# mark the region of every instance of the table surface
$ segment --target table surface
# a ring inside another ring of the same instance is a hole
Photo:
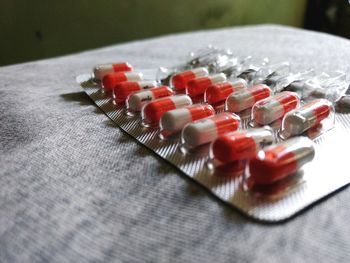
[[[138,68],[148,68],[173,65],[183,61],[189,51],[210,44],[232,49],[238,55],[267,56],[273,61],[289,60],[294,71],[313,68],[319,71],[346,70],[350,68],[350,41],[329,35],[274,25],[262,25],[230,28],[173,35],[122,44],[72,55],[0,68],[1,119],[0,144],[0,262],[213,262],[346,262],[350,260],[350,229],[347,221],[350,216],[350,191],[346,188],[286,222],[278,225],[267,225],[252,221],[218,201],[200,188],[190,183],[182,174],[136,142],[122,131],[99,110],[75,82],[75,76],[90,71],[94,64],[115,61],[128,61]]]

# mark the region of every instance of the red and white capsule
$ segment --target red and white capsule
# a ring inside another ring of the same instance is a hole
[[[173,87],[174,87],[178,90],[185,90],[187,84],[190,80],[208,75],[209,73],[207,69],[203,67],[198,67],[200,68],[196,68],[178,73],[171,78],[171,82]]]
[[[258,84],[260,85],[255,85],[247,89],[240,90],[231,94],[227,99],[226,102],[225,107],[226,111],[233,112],[240,112],[246,109],[248,109],[252,107],[255,103],[261,100],[270,96],[271,94],[271,90],[268,86],[263,84]]]
[[[256,123],[260,125],[266,125],[271,123],[281,118],[288,112],[298,107],[299,103],[299,98],[297,94],[293,92],[285,91],[271,97],[260,101],[253,105],[252,113],[252,117],[253,123]]]
[[[148,89],[157,86],[157,82],[153,81],[142,81],[136,82],[126,81],[118,84],[117,84],[113,90],[114,97],[117,103],[118,102],[125,102],[125,101],[129,95],[136,92],[144,89]]]
[[[239,128],[240,124],[240,117],[233,113],[223,112],[225,113],[220,113],[212,117],[207,118],[190,123],[183,128],[182,133],[182,142],[186,148],[194,148],[201,145],[209,143],[216,139],[217,137],[226,133],[235,131]]]
[[[211,105],[205,104],[196,104],[182,108],[171,110],[167,112],[162,116],[160,120],[160,125],[161,133],[164,137],[180,132],[186,124],[201,119],[215,115],[215,111]]]
[[[274,136],[273,131],[270,127],[266,127],[262,128],[254,129],[243,131],[239,131],[231,133],[226,134],[219,137],[215,140],[211,146],[210,152],[210,156],[213,160],[217,161],[221,164],[224,164],[236,161],[243,160],[247,160],[253,158],[260,149],[264,146],[272,144],[274,140]]]
[[[204,95],[204,101],[212,105],[225,102],[229,95],[240,90],[246,89],[247,88],[247,84],[245,80],[241,79],[237,79],[231,82],[224,82],[213,85],[207,88]]]
[[[263,150],[259,151],[255,158],[250,160],[249,167],[250,178],[256,183],[264,185],[274,183],[296,172],[305,164],[313,160],[315,153],[314,145],[312,141],[306,137],[296,137],[268,147]]]
[[[107,74],[103,77],[102,84],[103,88],[107,90],[112,91],[115,87],[118,84],[126,81],[135,82],[141,81],[143,77],[143,75],[142,73],[132,72],[118,72],[116,73],[111,73]]]
[[[120,72],[124,72],[133,71],[133,67],[127,62],[122,62],[124,63],[105,64],[98,65],[93,68],[93,71],[95,79],[102,80],[104,76],[110,73]]]
[[[333,106],[331,102],[325,99],[318,99],[306,104],[299,108],[289,112],[283,118],[281,130],[280,134],[282,138],[286,138],[292,136],[299,135],[308,130],[318,125],[326,119],[328,119],[334,111]]]
[[[150,102],[144,105],[141,111],[141,116],[143,125],[146,126],[154,126],[152,127],[158,126],[160,120],[164,113],[168,112],[167,111],[187,106],[192,105],[192,101],[190,97],[186,95],[174,95],[176,96],[167,97],[158,99]]]
[[[156,87],[136,92],[130,95],[129,96],[126,101],[126,107],[128,111],[133,112],[140,112],[142,108],[145,104],[149,102],[160,98],[167,97],[174,95],[174,91],[167,86],[159,86],[161,87]]]
[[[197,96],[202,95],[205,93],[206,89],[212,85],[226,81],[226,75],[222,73],[218,73],[220,74],[217,74],[205,77],[201,77],[191,80],[187,83],[186,92],[189,96],[193,97]]]

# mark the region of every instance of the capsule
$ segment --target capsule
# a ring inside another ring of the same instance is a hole
[[[201,120],[196,121],[185,126],[182,131],[182,143],[188,148],[194,148],[201,145],[209,143],[216,139],[217,137],[226,133],[235,131],[239,128],[240,124],[240,117],[233,113],[224,112],[208,118]]]
[[[219,137],[215,140],[211,146],[210,155],[211,158],[217,160],[222,163],[227,163],[240,160],[245,160],[253,158],[256,154],[262,147],[273,143],[274,139],[274,135],[272,129],[268,127],[254,129],[243,131],[239,131],[231,133],[226,134]]]
[[[128,111],[133,112],[139,112],[145,104],[156,99],[157,99],[174,95],[174,91],[167,86],[159,86],[161,87],[156,87],[145,90],[143,90],[130,94],[126,101],[126,107]]]
[[[306,104],[299,108],[289,112],[284,117],[282,122],[281,133],[282,137],[287,137],[292,136],[299,135],[308,130],[320,124],[323,120],[327,119],[334,110],[331,102],[325,99],[318,99]]]
[[[118,72],[122,72],[133,71],[133,68],[129,63],[125,62],[123,63],[107,64],[103,64],[95,66],[93,69],[93,71],[95,79],[102,80],[104,76],[110,73]]]
[[[250,161],[249,166],[250,177],[256,184],[270,184],[278,181],[298,171],[305,164],[313,160],[315,153],[313,142],[306,137],[295,137],[268,147],[263,150],[259,151],[257,155]]]
[[[195,104],[187,107],[171,110],[165,113],[160,120],[160,127],[162,136],[168,136],[180,132],[185,125],[191,122],[211,116],[215,115],[215,111],[211,105],[203,104]]]
[[[237,79],[232,82],[225,82],[216,84],[211,86],[206,89],[204,96],[204,101],[210,104],[214,104],[221,103],[225,102],[225,101],[229,95],[240,90],[245,89],[247,88],[247,84],[245,80],[241,79]]]
[[[234,112],[240,112],[246,109],[250,108],[257,102],[265,98],[269,97],[271,93],[271,90],[267,85],[261,84],[257,85],[255,85],[247,89],[244,89],[233,93],[228,97],[226,101],[225,108],[227,111]]]
[[[190,97],[186,95],[178,95],[174,96],[163,98],[158,99],[150,102],[144,105],[141,111],[141,116],[143,125],[146,126],[150,126],[154,127],[158,125],[161,117],[167,111],[187,106],[192,105],[192,101]]]
[[[274,96],[260,101],[255,104],[252,110],[252,120],[256,123],[260,125],[264,125],[272,123],[272,122],[281,118],[288,112],[296,108],[299,104],[299,98],[296,93],[292,92],[284,91]]]
[[[205,77],[202,77],[190,80],[187,84],[186,90],[186,94],[187,94],[192,97],[198,96],[199,95],[203,95],[208,87],[215,84],[225,81],[226,81],[226,77],[225,74],[221,73]]]
[[[141,81],[143,76],[143,74],[142,73],[130,72],[118,72],[116,73],[110,73],[104,76],[102,82],[103,88],[107,90],[112,91],[115,87],[118,84],[122,82],[129,81],[134,82]]]
[[[118,84],[117,84],[113,90],[114,97],[117,102],[125,102],[125,101],[129,95],[136,92],[144,89],[148,89],[152,87],[156,87],[157,83],[154,81],[145,81],[135,82],[125,81],[127,82],[122,82]]]
[[[173,86],[174,87],[178,90],[183,90],[185,89],[188,82],[193,79],[201,77],[206,76],[209,74],[207,69],[203,67],[199,67],[201,68],[195,68],[190,70],[184,71],[175,75],[171,78],[171,82]]]

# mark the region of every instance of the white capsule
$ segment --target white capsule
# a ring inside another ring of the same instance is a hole
[[[283,139],[287,137],[301,134],[311,128],[316,126],[331,116],[331,114],[334,110],[331,102],[325,99],[319,99],[306,104],[301,107],[286,114],[283,119],[282,124],[281,130],[280,134]]]
[[[267,86],[263,84],[259,84],[251,87],[247,89],[243,89],[233,93],[227,98],[225,105],[226,110],[232,112],[240,112],[244,110],[252,107],[257,101],[261,100],[270,96],[271,92],[270,88]]]
[[[104,76],[110,73],[117,72],[123,72],[132,71],[133,69],[133,68],[129,63],[125,62],[121,63],[109,64],[103,64],[95,66],[93,70],[94,74],[94,77],[99,80],[102,80]]]
[[[284,91],[272,97],[267,98],[258,102],[254,104],[252,111],[252,118],[253,122],[251,123],[256,123],[260,125],[266,125],[272,123],[272,122],[281,118],[288,112],[296,108],[299,103],[299,99],[296,93],[292,92]]]
[[[145,104],[156,99],[162,98],[164,97],[171,96],[174,94],[173,90],[166,86],[160,86],[162,87],[157,87],[145,90],[142,90],[138,92],[132,94],[127,98],[126,105],[127,110],[133,112],[139,112]]]
[[[196,121],[185,126],[182,131],[182,142],[185,146],[189,148],[193,148],[210,142],[214,140],[219,136],[226,133],[230,132],[235,131],[239,128],[240,123],[240,119],[236,114],[224,112],[216,115],[205,119]]]
[[[264,146],[272,144],[274,140],[274,136],[273,131],[268,125],[263,128],[259,128],[242,131],[237,131],[219,136],[211,145],[209,156],[214,161],[214,165],[220,165],[218,164],[228,163],[240,160],[247,160],[253,158],[260,149]]]
[[[94,77],[97,79],[102,80],[105,75],[110,73],[114,72],[112,64],[102,64],[104,65],[100,65],[94,68]]]
[[[184,108],[175,109],[167,112],[163,115],[160,121],[160,125],[161,133],[164,137],[170,135],[180,132],[185,125],[191,122],[211,116],[215,115],[215,111],[212,106],[204,104],[196,104],[194,105],[188,106]]]
[[[226,80],[226,78],[225,74],[221,73],[219,74],[212,75],[210,76],[197,78],[189,81],[187,84],[186,92],[189,96],[193,97],[204,94],[206,90],[206,89],[212,85],[222,82]]]
[[[283,179],[299,170],[305,164],[313,160],[315,153],[314,143],[308,138],[302,136],[300,137],[296,137],[265,148],[259,152],[254,158],[250,160],[249,165],[250,178],[254,180],[255,183],[260,184],[271,184]]]
[[[143,73],[139,72],[124,72],[126,73],[121,73],[125,75],[126,81],[136,81],[141,82],[143,79]]]
[[[196,68],[178,73],[171,78],[171,82],[173,86],[174,87],[178,90],[183,90],[185,89],[188,82],[193,79],[205,76],[207,76],[209,73],[207,69],[203,67],[199,67],[201,68]]]
[[[177,95],[173,96],[162,98],[152,101],[149,102],[143,106],[141,112],[142,124],[145,126],[154,126],[154,127],[159,125],[159,122],[163,114],[170,110],[171,110],[192,105],[192,101],[190,97],[186,95]]]

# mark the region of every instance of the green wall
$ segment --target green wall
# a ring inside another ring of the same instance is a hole
[[[177,32],[236,25],[264,23],[276,23],[297,26],[302,26],[306,0],[154,0],[101,0],[97,1],[87,0],[26,0],[0,0],[0,32],[2,37],[0,43],[1,50],[0,55],[0,65],[3,65],[65,54],[125,41],[175,32]]]

